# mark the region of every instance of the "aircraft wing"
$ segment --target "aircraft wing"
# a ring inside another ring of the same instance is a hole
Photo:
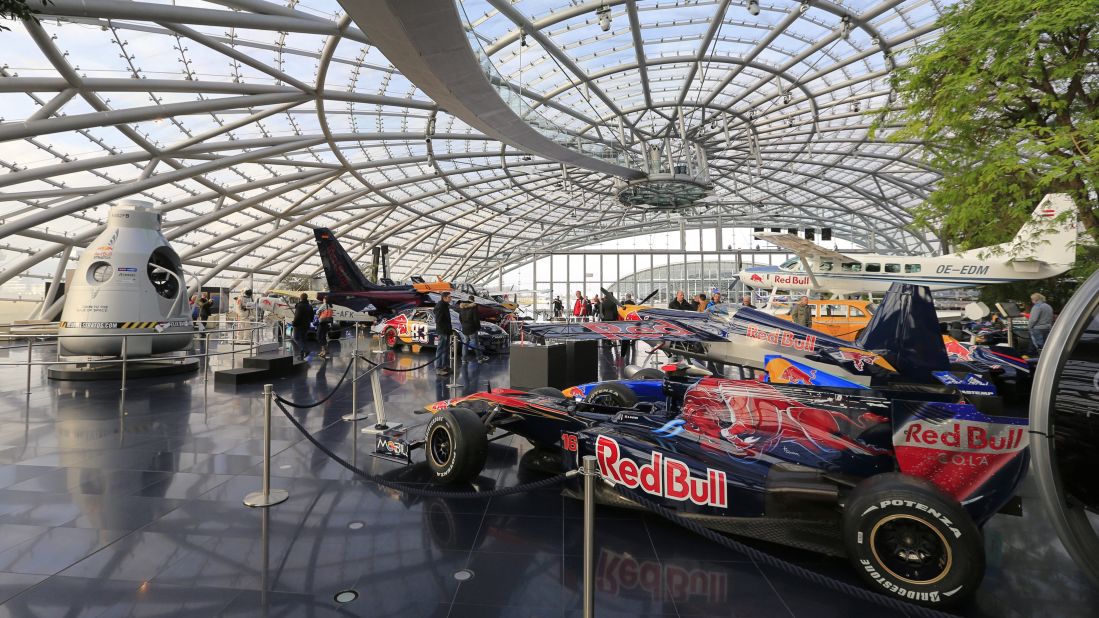
[[[638,320],[562,323],[523,324],[523,331],[535,340],[655,340],[675,342],[726,342],[723,325],[706,319],[703,314],[695,314],[694,319],[672,319],[650,318]]]
[[[756,233],[755,238],[768,242],[792,252],[801,257],[808,257],[829,259],[839,263],[856,263],[856,260],[837,251],[825,248],[815,243],[792,234],[780,233]]]

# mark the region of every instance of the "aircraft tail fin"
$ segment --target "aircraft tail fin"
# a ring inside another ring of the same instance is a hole
[[[374,287],[367,279],[336,238],[334,233],[330,229],[324,228],[315,228],[314,233],[325,274],[330,292],[353,292],[369,290]]]
[[[1050,264],[1067,266],[1075,262],[1077,235],[1077,210],[1071,197],[1066,194],[1047,194],[1041,201],[1011,241],[998,245],[970,250],[954,254],[957,258],[983,259],[1002,259],[1012,262],[1018,270],[1025,272],[1030,270],[1025,267],[1027,262],[1041,261]]]
[[[1032,213],[1030,218],[1021,228],[1011,243],[1011,258],[1017,261],[1039,260],[1052,264],[1072,264],[1075,260],[1077,233],[1077,210],[1071,197],[1066,194],[1047,194]]]
[[[855,343],[858,347],[878,354],[887,360],[904,379],[920,382],[934,381],[931,371],[949,370],[950,364],[940,332],[939,324],[929,287],[910,284],[893,283],[862,334]]]

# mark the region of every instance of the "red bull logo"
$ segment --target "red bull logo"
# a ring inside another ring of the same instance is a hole
[[[806,286],[810,285],[810,279],[808,276],[790,275],[775,275],[774,278],[775,283],[781,285]]]
[[[618,596],[622,590],[640,589],[650,593],[652,600],[671,599],[677,602],[685,602],[697,597],[711,604],[722,603],[728,601],[728,579],[726,571],[695,568],[653,560],[638,560],[627,553],[618,553],[602,548],[596,571],[596,586],[601,593]]]
[[[957,419],[951,422],[939,423],[914,419],[901,426],[895,433],[893,440],[898,463],[903,472],[929,480],[949,494],[960,500],[971,495],[1028,446],[1027,426],[1023,425]]]
[[[778,346],[791,348],[795,350],[810,352],[815,351],[816,336],[810,335],[799,337],[792,332],[779,330],[773,331],[765,330],[753,325],[748,325],[745,336]]]
[[[651,452],[649,463],[640,465],[629,458],[622,457],[618,441],[601,434],[597,439],[595,448],[600,474],[610,480],[632,489],[640,488],[647,493],[677,501],[689,501],[697,505],[727,508],[727,481],[725,472],[707,467],[705,480],[693,477],[687,464],[657,452]]]
[[[966,361],[971,360],[972,352],[951,336],[944,336],[943,338],[946,351],[949,357],[953,360]]]
[[[884,367],[893,370],[892,366],[878,355],[851,348],[839,348],[836,355],[839,360],[851,362],[856,371],[862,372],[866,368],[876,364]]]
[[[407,316],[403,314],[400,314],[385,322],[386,326],[392,326],[396,328],[399,334],[407,334],[408,330],[408,320]]]
[[[1026,428],[1022,426],[1004,425],[994,425],[989,423],[965,421],[957,421],[944,428],[936,424],[910,422],[901,429],[902,438],[898,446],[913,446],[922,445],[944,450],[950,450],[977,453],[991,453],[1016,452],[1025,448]]]
[[[748,280],[753,282],[764,283],[764,278],[758,274],[751,274]]]
[[[669,336],[687,337],[691,335],[690,331],[664,320],[650,320],[646,321],[638,321],[637,325],[623,326],[609,322],[595,322],[583,324],[588,330],[601,334],[609,340],[626,339],[635,339],[658,338]]]
[[[812,370],[808,373],[793,365],[788,365],[782,372],[778,381],[781,383],[811,385],[816,375],[816,370]]]

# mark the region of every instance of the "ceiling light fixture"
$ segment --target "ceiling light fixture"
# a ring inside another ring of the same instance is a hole
[[[603,32],[609,31],[611,26],[611,12],[609,7],[602,5],[596,12],[598,19],[599,26]]]
[[[747,4],[747,9],[750,14],[754,16],[759,15],[760,11],[758,0],[749,0]]]
[[[852,29],[852,25],[850,17],[845,15],[841,21],[841,35],[843,39],[847,40],[851,33]]]

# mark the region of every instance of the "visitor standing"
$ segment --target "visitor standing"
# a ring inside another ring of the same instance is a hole
[[[678,290],[674,299],[669,304],[669,309],[684,310],[694,310],[696,305],[692,303],[685,298],[685,294],[683,290]]]
[[[313,320],[314,316],[314,311],[308,300],[308,295],[304,292],[300,294],[298,303],[295,304],[294,317],[292,322],[293,332],[293,339],[298,349],[298,355],[301,360],[305,360],[307,354],[306,345],[306,340],[309,327]]]
[[[480,348],[479,333],[481,326],[478,307],[472,294],[467,301],[459,304],[459,317],[462,330],[461,334],[464,341],[463,352],[463,361],[467,360],[466,356],[471,350],[479,362],[483,362],[488,359]]]
[[[434,305],[434,316],[438,340],[437,345],[437,352],[439,356],[436,362],[437,374],[447,376],[450,372],[450,348],[453,329],[449,304],[451,296],[450,291],[443,291],[440,296],[440,300]]]
[[[578,321],[582,320],[585,313],[585,299],[580,291],[576,291],[572,314],[574,319]]]
[[[1041,353],[1053,324],[1053,311],[1051,306],[1046,303],[1046,298],[1041,293],[1033,293],[1030,298],[1033,304],[1028,320],[1028,324],[1031,336],[1031,350],[1036,353]]]
[[[198,311],[198,316],[204,331],[209,329],[208,321],[212,313],[213,302],[209,297],[209,292],[202,292],[200,297],[197,301]]]
[[[789,314],[793,322],[800,325],[811,328],[812,326],[812,319],[811,308],[808,303],[808,298],[802,295],[791,309]]]
[[[334,323],[334,310],[328,298],[326,297],[317,315],[317,340],[319,348],[318,356],[321,358],[326,358],[328,354],[329,334]]]

